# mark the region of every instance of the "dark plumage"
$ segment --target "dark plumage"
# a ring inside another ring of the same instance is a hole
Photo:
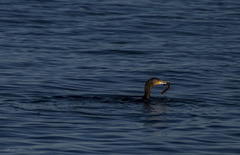
[[[168,90],[170,86],[170,82],[168,81],[164,81],[157,78],[152,78],[150,79],[146,82],[144,90],[144,94],[143,98],[145,99],[149,99],[150,98],[151,90],[153,87],[153,86],[162,84],[167,86],[166,87],[161,93],[162,94]]]

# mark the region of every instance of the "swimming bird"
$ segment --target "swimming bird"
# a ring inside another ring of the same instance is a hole
[[[166,92],[169,88],[170,86],[170,82],[168,81],[164,81],[157,78],[152,78],[150,79],[146,82],[144,90],[144,94],[143,98],[145,99],[149,99],[150,98],[151,90],[153,87],[153,86],[163,84],[161,85],[166,85],[166,88],[160,93],[162,94]]]

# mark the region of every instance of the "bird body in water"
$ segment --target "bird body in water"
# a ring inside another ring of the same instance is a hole
[[[160,84],[165,85],[166,85],[166,88],[160,93],[162,94],[166,92],[169,88],[170,86],[170,82],[168,81],[164,81],[157,78],[152,78],[150,79],[146,82],[144,90],[144,94],[143,98],[145,99],[149,99],[150,98],[151,90],[153,87],[153,86],[158,85],[162,85]]]

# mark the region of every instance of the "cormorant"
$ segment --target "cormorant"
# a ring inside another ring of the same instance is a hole
[[[157,78],[152,78],[150,79],[146,82],[144,90],[145,92],[143,97],[144,99],[148,99],[150,98],[151,90],[153,87],[153,86],[162,84],[167,86],[166,87],[161,93],[162,94],[166,92],[169,88],[170,86],[170,82],[168,81],[164,81]]]

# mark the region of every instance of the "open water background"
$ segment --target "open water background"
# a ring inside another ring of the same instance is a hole
[[[41,155],[50,154],[166,154],[199,155],[240,154],[240,109],[239,105],[240,97],[240,1],[232,0],[225,1],[221,0],[182,1],[176,0],[169,1],[157,0],[114,0],[110,1],[96,0],[1,0],[0,5],[0,135],[0,153],[6,155],[33,154]],[[142,101],[144,83],[151,77],[157,77],[171,82],[171,88],[163,95],[159,95],[164,87],[157,86],[153,88],[151,102]]]

